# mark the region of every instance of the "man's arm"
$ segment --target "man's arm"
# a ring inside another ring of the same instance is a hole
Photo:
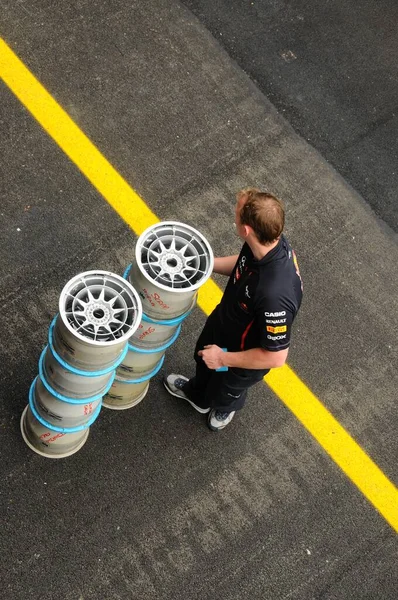
[[[217,369],[224,366],[233,368],[256,369],[269,369],[283,366],[287,358],[288,352],[288,348],[277,351],[271,351],[261,348],[255,348],[238,352],[224,352],[221,348],[216,345],[208,345],[202,350],[198,352],[204,361],[207,367],[211,369]]]
[[[233,255],[235,256],[219,257],[214,259],[214,263],[213,272],[224,275],[230,276],[235,265],[239,255]]]

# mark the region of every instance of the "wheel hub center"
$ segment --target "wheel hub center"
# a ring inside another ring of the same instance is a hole
[[[170,273],[177,273],[181,271],[184,265],[183,261],[180,256],[176,253],[172,252],[167,252],[161,257],[160,261],[161,267],[165,272]]]
[[[109,322],[111,316],[111,312],[108,306],[102,303],[97,302],[92,304],[87,308],[86,313],[86,317],[89,322],[96,325],[101,325],[105,324]]]

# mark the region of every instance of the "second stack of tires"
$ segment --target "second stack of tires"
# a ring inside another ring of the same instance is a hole
[[[150,380],[162,367],[166,352],[176,340],[181,330],[182,323],[195,307],[198,289],[204,284],[211,275],[214,263],[213,253],[210,245],[199,231],[183,223],[167,221],[149,227],[138,239],[135,250],[135,260],[127,267],[124,276],[139,294],[143,307],[142,321],[129,342],[127,354],[117,369],[115,379],[103,402],[106,407],[119,410],[127,409],[139,403],[147,393]]]

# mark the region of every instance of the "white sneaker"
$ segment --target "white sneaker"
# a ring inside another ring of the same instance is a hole
[[[192,402],[184,392],[183,388],[189,379],[182,375],[176,374],[171,374],[166,377],[162,380],[167,391],[174,396],[181,398],[185,400],[190,403],[192,407],[200,413],[205,414],[209,412],[211,408],[203,408],[198,406]]]
[[[216,432],[221,430],[227,426],[232,420],[234,416],[236,411],[233,411],[228,413],[213,409],[210,414],[208,420],[208,425],[211,430]]]

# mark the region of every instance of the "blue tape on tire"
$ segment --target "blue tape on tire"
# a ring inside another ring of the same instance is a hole
[[[128,344],[129,350],[135,352],[145,354],[151,354],[162,351],[167,349],[175,342],[179,335],[181,331],[181,326],[180,324],[175,333],[170,341],[160,346],[153,349],[146,349],[135,346],[131,343]]]
[[[78,369],[69,364],[63,359],[59,355],[56,351],[53,344],[53,331],[58,314],[53,320],[50,326],[48,335],[49,345],[52,353],[55,358],[60,365],[67,370],[77,375],[88,377],[94,377],[108,374],[115,370],[123,361],[128,351],[128,347],[127,343],[121,354],[113,364],[109,367],[105,369],[96,371],[86,371]]]
[[[47,391],[54,396],[59,400],[71,404],[84,404],[89,402],[93,402],[101,398],[108,392],[112,385],[115,377],[116,371],[114,371],[104,391],[97,395],[81,399],[68,397],[61,394],[52,388],[52,386],[48,383],[44,365],[44,358],[48,345],[43,350],[40,357],[39,362],[39,373],[40,379]]]
[[[36,409],[35,404],[34,391],[34,387],[36,383],[37,377],[32,383],[29,392],[29,405],[34,417],[38,420],[40,424],[49,429],[61,433],[74,433],[82,431],[89,428],[95,421],[98,417],[102,407],[102,403],[100,403],[90,419],[83,425],[70,428],[66,428],[59,427],[49,423],[40,416]]]
[[[150,379],[156,375],[162,366],[164,362],[165,356],[163,356],[152,372],[140,378],[130,380],[126,379],[119,378],[116,376],[115,380],[121,383],[130,384],[135,384],[144,382]]]

